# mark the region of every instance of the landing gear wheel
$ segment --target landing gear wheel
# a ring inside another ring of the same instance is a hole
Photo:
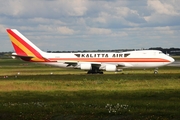
[[[99,67],[95,66],[92,66],[92,69],[87,72],[87,74],[103,74],[103,71],[100,70]]]
[[[158,74],[158,70],[154,70],[154,74]]]
[[[103,74],[103,72],[101,71],[98,72],[99,74]]]
[[[90,70],[86,73],[89,74],[103,74],[103,72],[101,71],[96,71]]]
[[[88,74],[93,74],[93,70],[92,72],[91,70],[86,73]]]

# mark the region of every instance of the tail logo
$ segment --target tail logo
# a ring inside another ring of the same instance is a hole
[[[24,36],[21,33],[14,29],[7,29],[7,31],[13,46],[15,51],[18,54],[16,55],[23,56],[27,56],[31,57],[30,61],[38,62],[42,62],[45,61],[45,60],[40,53],[42,51],[32,43]]]

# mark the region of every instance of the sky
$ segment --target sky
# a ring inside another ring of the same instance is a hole
[[[41,49],[45,51],[60,51],[83,50],[102,50],[125,49],[137,49],[155,47],[172,48],[170,47],[179,48],[180,46],[180,6],[180,0],[0,0],[0,44],[1,42],[0,52],[14,51],[6,32],[6,28],[13,28],[19,31]]]

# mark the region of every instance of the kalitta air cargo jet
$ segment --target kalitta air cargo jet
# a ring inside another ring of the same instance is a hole
[[[19,32],[15,29],[7,29],[7,31],[15,51],[16,52],[12,54],[12,57],[17,58],[19,58],[25,61],[32,62],[41,63],[60,67],[69,68],[78,68],[82,70],[86,70],[88,74],[103,74],[103,71],[119,71],[123,69],[124,68],[155,68],[167,65],[175,61],[174,60],[173,58],[157,50],[147,50],[133,51],[117,53],[116,52],[112,53],[104,53],[106,52],[100,53],[95,53],[97,52],[91,53],[50,53],[44,52],[42,51],[24,36]],[[154,73],[155,73],[159,72],[155,69]]]

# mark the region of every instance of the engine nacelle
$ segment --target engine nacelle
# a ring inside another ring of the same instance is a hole
[[[92,65],[87,63],[84,63],[80,65],[80,69],[85,70],[91,70],[92,69]]]
[[[15,56],[18,55],[16,53],[12,53],[11,57],[14,59],[15,59],[19,58]]]
[[[17,59],[17,57],[15,56],[10,56],[14,59]]]
[[[106,65],[106,66],[105,70],[108,71],[117,71],[117,69],[116,65]]]

